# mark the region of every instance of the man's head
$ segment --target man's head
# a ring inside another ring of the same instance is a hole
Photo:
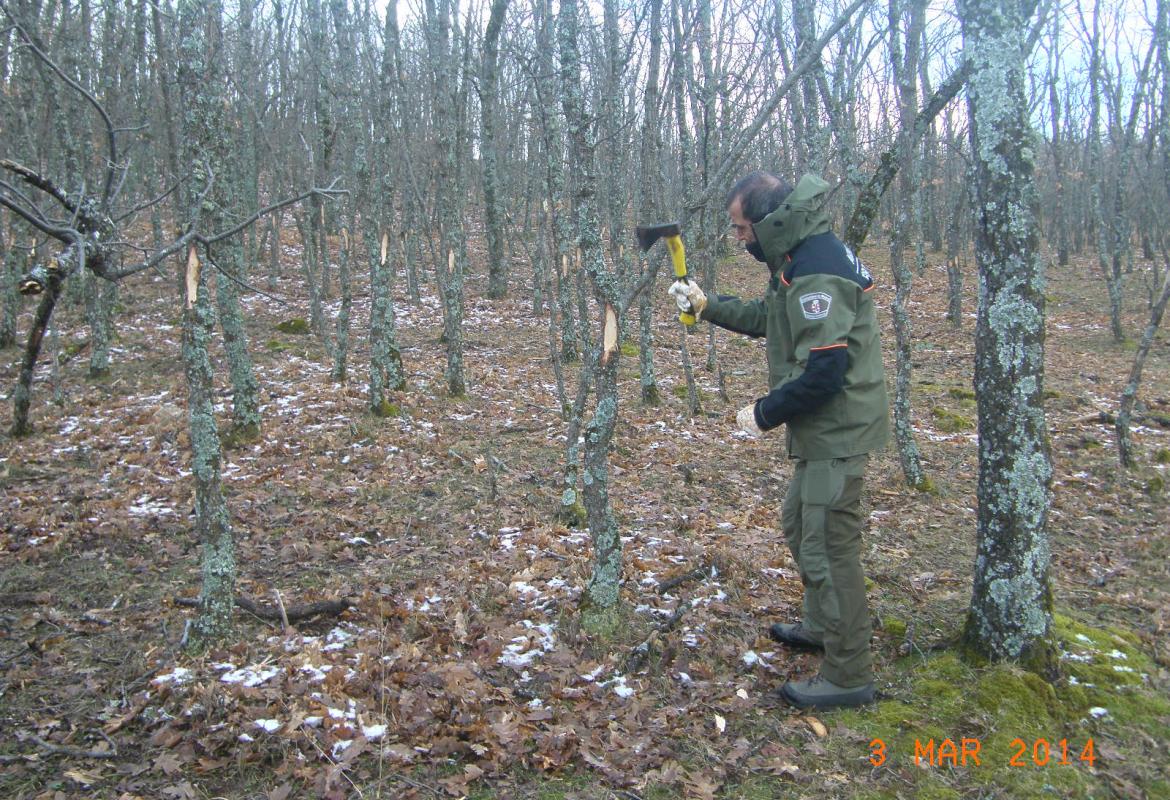
[[[752,224],[758,223],[778,208],[793,190],[792,184],[774,173],[757,170],[741,178],[728,192],[725,202],[737,240],[743,242],[747,251],[759,261],[765,262],[765,256],[752,228]]]

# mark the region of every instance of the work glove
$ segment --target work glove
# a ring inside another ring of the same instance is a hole
[[[736,418],[738,428],[753,437],[760,437],[764,432],[757,423],[755,413],[755,402],[746,406],[739,411]]]
[[[699,319],[707,304],[706,295],[696,283],[680,279],[672,283],[668,291],[675,300],[680,311],[686,313],[693,313],[696,319]]]

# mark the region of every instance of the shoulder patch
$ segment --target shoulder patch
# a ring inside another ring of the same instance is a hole
[[[813,320],[823,319],[828,316],[832,299],[828,293],[822,292],[815,292],[800,296],[799,301],[803,315],[806,319]]]

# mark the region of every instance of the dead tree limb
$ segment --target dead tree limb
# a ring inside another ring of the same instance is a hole
[[[337,616],[357,604],[350,598],[340,598],[335,600],[319,601],[285,608],[288,623],[295,622],[320,615]],[[236,606],[261,619],[274,622],[284,622],[280,608],[273,606],[264,606],[245,596],[240,595],[235,598]],[[199,607],[199,598],[175,598],[174,604],[185,607]]]

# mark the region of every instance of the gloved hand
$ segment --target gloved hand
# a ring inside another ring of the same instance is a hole
[[[741,409],[737,414],[736,420],[739,429],[752,436],[757,437],[761,436],[764,432],[757,424],[755,416],[755,402]]]
[[[668,291],[675,300],[680,311],[686,313],[693,313],[697,321],[707,304],[707,297],[698,284],[680,279],[672,283]]]

